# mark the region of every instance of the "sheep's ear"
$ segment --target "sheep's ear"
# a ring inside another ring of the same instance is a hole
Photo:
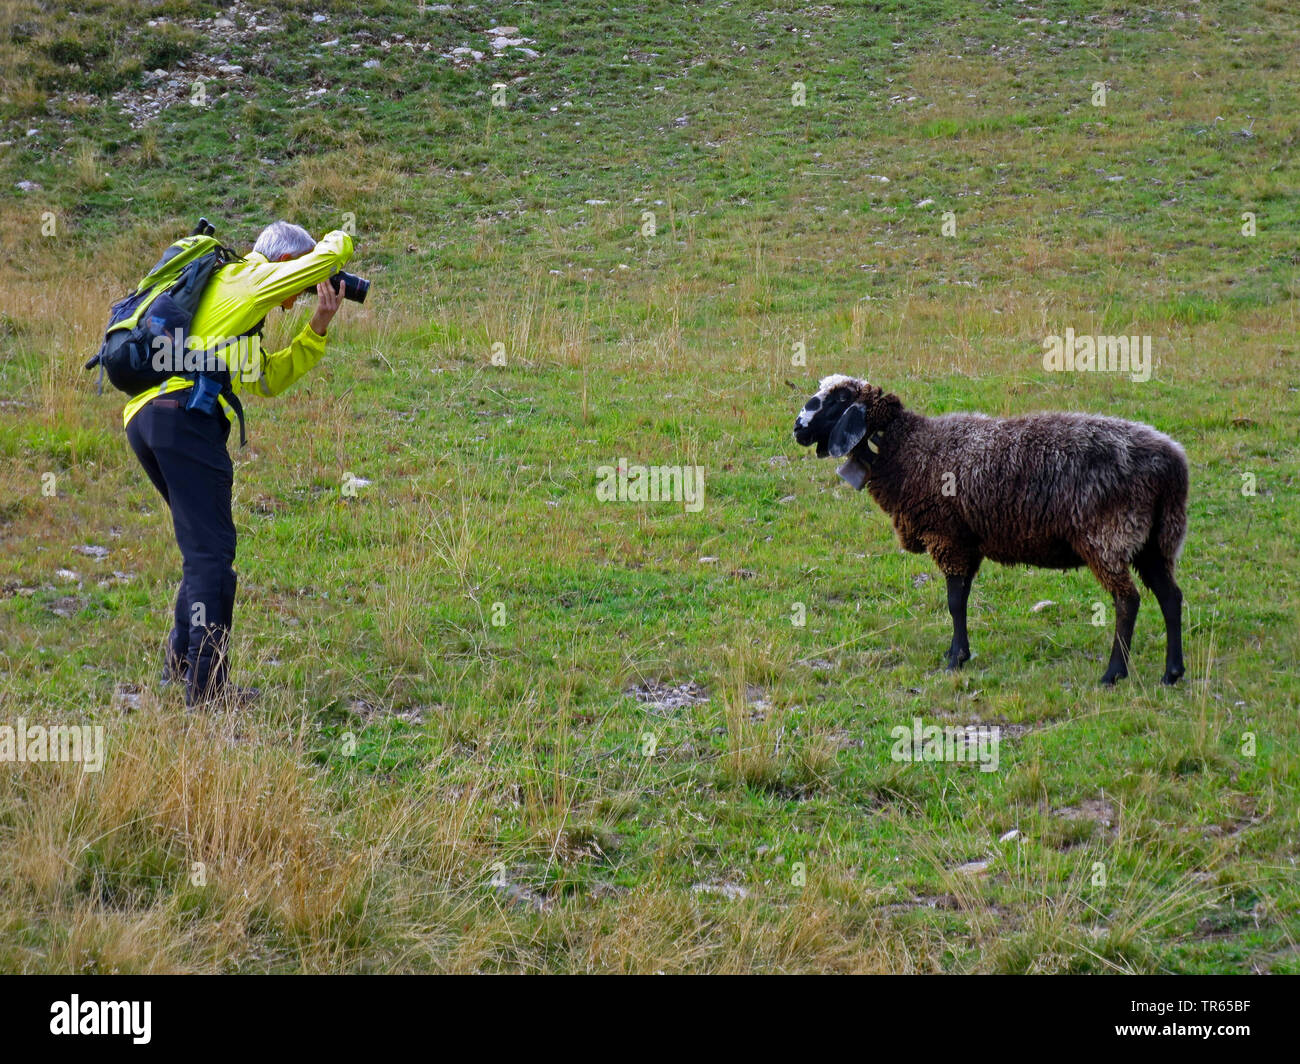
[[[865,406],[860,403],[854,403],[843,414],[831,432],[828,443],[828,448],[831,456],[842,457],[848,454],[859,444],[866,434],[867,427]]]

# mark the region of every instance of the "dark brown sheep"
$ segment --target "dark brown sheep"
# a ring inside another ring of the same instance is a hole
[[[1173,576],[1185,534],[1188,470],[1184,450],[1173,439],[1143,424],[1103,416],[1058,412],[1003,418],[961,413],[929,417],[906,410],[897,396],[857,379],[837,375],[825,378],[796,421],[794,435],[801,446],[816,444],[818,456],[848,457],[838,473],[858,490],[865,486],[891,519],[904,549],[929,553],[945,576],[954,636],[946,658],[950,670],[970,659],[965,615],[971,586],[982,560],[1064,569],[1087,565],[1115,602],[1115,638],[1102,684],[1126,677],[1129,651],[1140,598],[1129,571],[1132,566],[1160,603],[1167,635],[1164,683],[1173,684],[1184,674],[1181,641],[1181,593]]]

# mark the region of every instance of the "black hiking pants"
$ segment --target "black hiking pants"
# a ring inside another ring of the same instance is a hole
[[[236,535],[232,514],[233,465],[226,447],[231,425],[221,410],[208,414],[183,408],[190,395],[184,391],[150,401],[129,421],[126,431],[129,443],[149,477],[170,508],[176,540],[182,556],[182,576],[174,608],[174,623],[168,640],[167,667],[173,677],[185,676],[187,706],[197,705],[220,694],[227,681],[227,653],[237,581],[233,567],[236,551]]]

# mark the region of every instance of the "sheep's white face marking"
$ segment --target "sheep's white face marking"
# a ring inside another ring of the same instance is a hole
[[[843,385],[850,384],[860,386],[861,382],[854,378],[840,374],[834,374],[824,377],[819,383],[817,397],[824,398],[827,393],[836,387]]]
[[[819,382],[818,389],[814,396],[810,398],[798,416],[796,423],[798,427],[807,427],[824,404],[827,395],[836,388],[846,385],[861,386],[861,382],[854,378],[840,374],[833,374],[825,377]]]
[[[824,456],[827,452],[827,440],[834,425],[850,402],[864,387],[858,379],[840,374],[832,374],[822,379],[815,394],[810,398],[797,416],[794,428],[795,440],[802,446],[810,446],[816,442],[818,456]]]
[[[820,408],[821,403],[819,397],[814,396],[808,402],[797,417],[796,425],[799,427],[806,427],[810,422]]]

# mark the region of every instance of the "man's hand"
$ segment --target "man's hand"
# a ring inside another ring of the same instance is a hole
[[[318,305],[309,323],[313,331],[320,336],[325,336],[329,324],[343,302],[342,287],[341,282],[337,289],[327,280],[317,284]]]

